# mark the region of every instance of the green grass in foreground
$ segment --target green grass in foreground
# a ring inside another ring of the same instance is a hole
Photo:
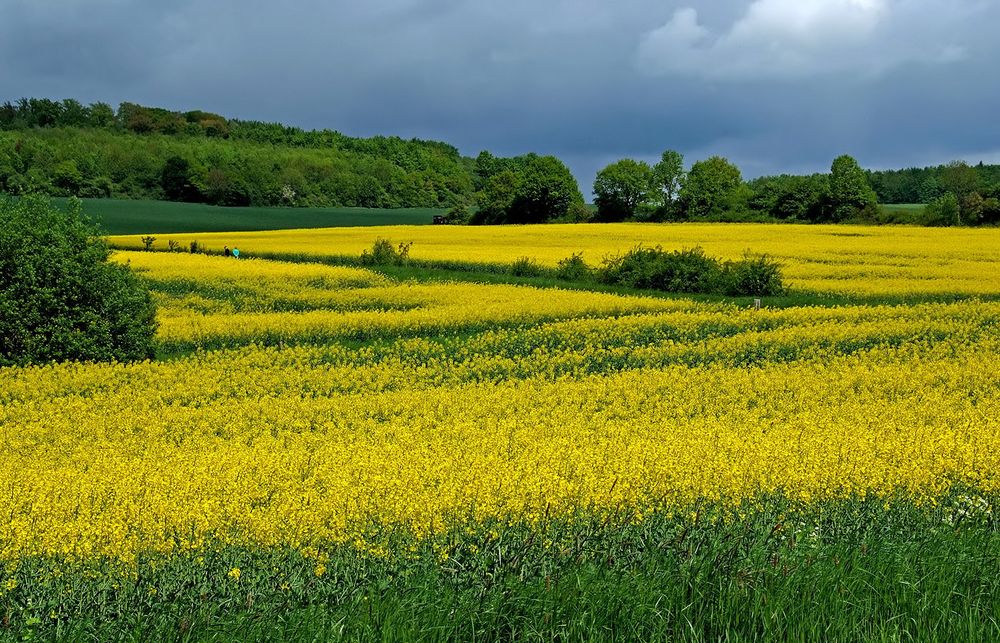
[[[237,208],[159,201],[100,199],[83,199],[85,213],[98,222],[103,233],[111,235],[124,234],[248,231],[332,227],[432,224],[434,215],[443,214],[447,210],[430,208],[382,209],[360,208],[275,208],[255,207]],[[62,205],[65,199],[53,199]]]
[[[81,567],[43,559],[23,561],[4,573],[16,583],[0,595],[0,640],[51,638],[70,640],[633,640],[777,640],[982,641],[1000,638],[1000,530],[991,508],[996,499],[969,493],[953,492],[936,505],[919,507],[906,500],[852,499],[805,506],[774,497],[727,512],[705,505],[671,516],[658,513],[636,524],[625,514],[548,521],[536,526],[468,525],[416,543],[403,533],[373,532],[371,543],[387,546],[388,556],[370,556],[349,545],[332,545],[307,557],[295,551],[219,547],[177,556],[143,558],[131,572],[103,562]]]

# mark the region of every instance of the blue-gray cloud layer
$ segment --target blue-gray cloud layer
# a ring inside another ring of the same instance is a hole
[[[380,133],[448,140],[472,156],[483,148],[507,155],[533,150],[566,158],[586,189],[597,167],[622,156],[654,159],[667,146],[685,152],[691,160],[719,152],[738,162],[747,174],[825,169],[834,156],[848,151],[876,168],[941,162],[956,158],[1000,160],[1000,129],[993,124],[1000,109],[1000,76],[994,70],[1000,47],[993,33],[1000,22],[1000,3],[986,0],[629,0],[408,0],[260,2],[253,0],[88,0],[0,0],[0,100],[24,96],[75,97],[85,101],[131,101],[180,109],[200,108],[248,119],[276,120],[311,128],[329,127],[360,136]]]

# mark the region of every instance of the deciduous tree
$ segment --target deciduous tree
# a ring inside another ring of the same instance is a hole
[[[622,159],[607,166],[598,172],[593,186],[599,219],[605,221],[620,221],[634,216],[638,207],[648,201],[653,191],[653,170],[647,163],[630,159]]]
[[[708,159],[694,163],[687,175],[679,194],[680,205],[684,213],[691,218],[714,216],[730,213],[745,206],[740,198],[746,196],[740,188],[744,185],[740,169],[721,156],[714,156]]]

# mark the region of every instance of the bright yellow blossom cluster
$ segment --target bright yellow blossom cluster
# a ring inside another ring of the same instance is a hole
[[[333,543],[363,542],[377,528],[398,528],[420,536],[474,521],[528,522],[626,510],[633,516],[677,510],[698,502],[734,503],[777,492],[802,501],[861,496],[905,496],[928,502],[957,485],[996,493],[1000,485],[1000,303],[974,300],[904,306],[852,306],[750,310],[728,305],[503,285],[397,282],[365,270],[169,254],[119,253],[155,287],[162,308],[161,340],[196,349],[231,338],[231,348],[184,353],[166,361],[131,364],[63,364],[0,371],[0,561],[35,556],[134,558],[144,552],[186,552],[217,542],[255,547],[287,546],[307,551]]]
[[[747,250],[771,255],[783,263],[787,282],[795,288],[825,293],[872,295],[961,294],[1000,295],[1000,229],[949,229],[914,227],[764,224],[571,224],[532,226],[407,226],[161,235],[157,243],[165,245],[170,239],[186,244],[194,239],[215,250],[235,243],[247,254],[297,254],[319,256],[357,256],[380,237],[397,242],[413,242],[410,253],[415,259],[509,264],[524,256],[550,266],[579,251],[594,266],[604,258],[639,245],[661,245],[667,249],[702,246],[709,255],[736,260]],[[142,248],[139,236],[112,237],[111,242],[120,247]]]
[[[152,283],[158,293],[160,336],[165,343],[217,348],[255,342],[278,343],[307,339],[318,341],[333,339],[407,335],[538,322],[547,320],[683,309],[691,303],[648,297],[626,297],[583,291],[527,288],[501,284],[393,282],[374,272],[360,269],[210,256],[160,253],[118,252],[115,260],[127,263]]]

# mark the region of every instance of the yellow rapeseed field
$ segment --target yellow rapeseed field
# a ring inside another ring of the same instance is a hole
[[[573,317],[673,310],[691,307],[690,303],[647,297],[624,297],[584,291],[527,288],[501,284],[393,282],[373,272],[359,269],[255,260],[236,260],[210,256],[160,253],[122,252],[116,256],[160,287],[160,337],[164,342],[216,347],[250,341],[293,341],[307,335],[311,340],[416,334],[432,331],[484,328]]]
[[[237,246],[247,254],[304,254],[320,256],[357,256],[381,236],[395,242],[412,242],[411,256],[417,259],[508,264],[524,256],[549,266],[579,251],[590,264],[599,264],[605,256],[625,251],[639,244],[676,249],[701,245],[709,255],[732,259],[739,258],[745,250],[772,255],[785,264],[785,274],[792,287],[816,292],[865,295],[958,294],[1000,295],[1000,229],[942,229],[915,227],[759,224],[646,224],[642,223],[480,227],[456,226],[398,226],[371,228],[337,228],[264,232],[190,233],[158,236],[156,245],[164,247],[170,239],[186,244],[194,239],[217,251],[225,245]],[[122,247],[141,248],[140,236],[111,237],[113,243]]]
[[[553,518],[623,512],[637,520],[653,512],[683,512],[699,502],[733,504],[776,493],[803,502],[850,497],[901,497],[928,504],[953,487],[1000,491],[1000,305],[976,300],[896,306],[799,307],[756,311],[729,305],[504,285],[398,282],[368,270],[164,253],[117,253],[152,284],[161,307],[160,341],[178,352],[168,360],[135,364],[65,364],[0,370],[0,557],[11,562],[33,556],[134,561],[140,554],[190,551],[215,543],[313,550],[338,543],[364,543],[381,530],[398,529],[419,537],[468,523],[535,523]],[[994,260],[995,250],[971,232],[956,232],[913,269],[931,274],[962,243],[981,268]],[[918,244],[906,229],[877,256],[916,251]],[[798,247],[800,269],[826,266]],[[426,234],[457,235],[467,229],[427,230]],[[856,254],[857,274],[874,269]],[[952,282],[941,276],[928,278],[942,287]]]

